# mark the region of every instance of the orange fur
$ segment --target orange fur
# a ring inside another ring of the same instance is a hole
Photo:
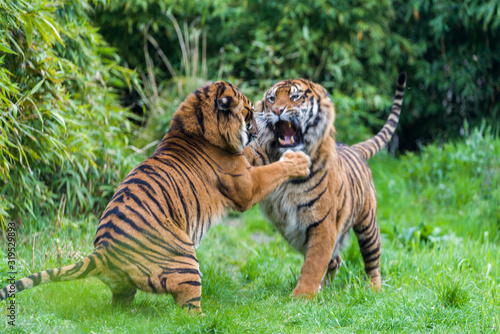
[[[242,151],[253,135],[253,107],[246,97],[230,83],[217,82],[194,91],[181,105],[173,115],[170,129],[156,149],[154,154],[131,171],[119,187],[101,217],[96,235],[94,252],[76,264],[56,269],[50,269],[19,280],[15,285],[17,292],[45,283],[70,280],[92,276],[98,277],[112,290],[113,304],[128,304],[133,300],[137,289],[154,293],[171,293],[178,304],[200,312],[201,288],[201,275],[195,249],[203,236],[213,224],[217,223],[226,209],[247,210],[267,196],[281,183],[295,177],[299,178],[308,176],[310,160],[304,153],[287,152],[275,163],[260,167],[252,167],[243,156]],[[7,287],[0,291],[0,300],[7,298]]]
[[[394,132],[400,112],[406,76],[401,75],[394,105],[388,120],[380,132],[369,140],[349,147],[335,142],[335,129],[333,125],[335,114],[334,106],[325,90],[319,85],[304,79],[279,81],[264,94],[264,99],[256,103],[256,118],[259,129],[258,139],[245,149],[244,154],[252,165],[264,165],[274,162],[284,150],[300,151],[310,155],[312,163],[310,175],[304,179],[288,181],[280,186],[260,204],[263,211],[278,230],[293,247],[303,253],[305,257],[297,285],[293,292],[293,296],[306,295],[311,296],[319,290],[325,274],[328,283],[341,265],[340,250],[348,232],[352,227],[356,233],[365,265],[365,270],[374,289],[378,290],[382,286],[379,262],[381,251],[380,234],[376,218],[377,201],[371,171],[366,161],[387,143]]]

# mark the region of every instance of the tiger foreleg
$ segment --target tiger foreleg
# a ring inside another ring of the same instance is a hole
[[[255,204],[259,202],[273,192],[277,187],[290,178],[302,178],[308,176],[310,172],[309,168],[311,163],[309,156],[308,156],[301,152],[286,151],[283,155],[280,160],[269,165],[254,167],[251,170],[252,181],[253,185],[252,198],[252,203]]]
[[[286,151],[279,161],[263,166],[253,167],[249,167],[246,172],[239,180],[230,196],[235,204],[235,209],[242,211],[246,211],[261,201],[272,193],[280,185],[291,178],[303,178],[309,175],[310,171],[309,168],[311,162],[309,156],[301,152]]]
[[[333,222],[323,221],[317,225],[313,224],[309,227],[307,232],[308,240],[305,240],[308,244],[304,262],[299,277],[297,285],[292,294],[294,297],[304,295],[311,298],[320,288],[324,275],[327,270],[335,244],[335,234],[332,230]]]

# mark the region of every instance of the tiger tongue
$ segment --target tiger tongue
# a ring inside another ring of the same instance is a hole
[[[293,136],[286,136],[285,134],[284,139],[278,138],[280,145],[284,146],[289,145],[293,145],[294,143],[294,141]]]

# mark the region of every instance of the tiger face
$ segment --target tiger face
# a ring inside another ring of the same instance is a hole
[[[172,118],[171,129],[177,129],[187,134],[202,137],[217,146],[232,153],[241,152],[250,142],[255,137],[257,128],[254,117],[254,107],[247,97],[243,94],[233,85],[223,81],[219,81],[196,90],[186,98]]]
[[[267,146],[267,152],[271,153],[271,157],[274,162],[286,150],[302,151],[310,155],[314,151],[316,143],[322,142],[324,137],[332,132],[335,115],[334,108],[327,92],[322,86],[304,79],[279,81],[264,94],[263,100],[257,103],[256,116],[260,131],[259,136],[260,142]]]
[[[216,109],[217,117],[217,122],[220,134],[227,142],[230,151],[239,152],[243,150],[250,142],[255,137],[257,128],[254,116],[254,105],[241,92],[232,85],[228,84],[231,89],[225,91],[218,97]]]

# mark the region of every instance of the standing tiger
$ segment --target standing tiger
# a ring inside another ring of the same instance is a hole
[[[17,292],[45,283],[71,280],[93,276],[104,282],[112,290],[112,304],[130,304],[138,289],[148,292],[172,294],[177,304],[200,313],[201,285],[201,275],[195,249],[203,236],[213,224],[218,222],[226,209],[247,210],[267,196],[278,186],[288,179],[306,177],[309,173],[310,159],[304,153],[288,151],[275,163],[260,167],[252,167],[241,153],[254,133],[253,106],[245,96],[231,84],[224,82],[217,82],[199,89],[190,94],[174,113],[169,130],[157,147],[153,155],[132,170],[118,188],[101,217],[97,230],[94,245],[94,252],[75,264],[56,269],[51,269],[31,275],[16,282],[15,287]],[[5,299],[8,291],[5,287],[0,293],[0,300]]]
[[[352,146],[336,143],[334,137],[335,131],[334,124],[335,114],[334,107],[326,91],[322,86],[304,79],[279,81],[265,93],[262,101],[257,102],[255,114],[259,129],[257,140],[244,150],[244,154],[252,165],[265,165],[278,160],[281,153],[287,150],[302,151],[311,157],[311,172],[307,178],[291,180],[281,185],[268,197],[261,202],[261,209],[287,241],[296,249],[305,255],[304,263],[300,273],[297,285],[293,291],[294,296],[315,294],[321,287],[326,272],[326,282],[330,282],[333,275],[341,265],[340,253],[344,239],[352,226],[357,237],[367,274],[375,291],[381,288],[380,260],[381,248],[380,234],[376,216],[377,203],[372,174],[366,161],[380,150],[390,139],[395,130],[399,117],[407,74],[402,73],[399,77],[395,101],[387,121],[379,133],[370,139]]]

